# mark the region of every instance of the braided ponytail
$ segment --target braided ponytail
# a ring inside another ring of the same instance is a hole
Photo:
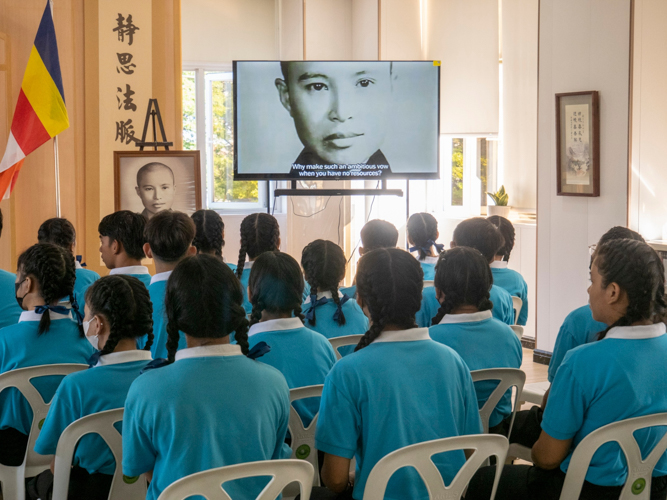
[[[278,221],[271,215],[264,213],[257,213],[246,216],[242,222],[240,230],[241,236],[241,243],[236,274],[240,281],[242,276],[245,264],[246,254],[251,260],[255,259],[264,252],[273,251],[279,251],[279,246],[280,234]]]
[[[497,251],[497,255],[502,255],[505,262],[508,262],[515,243],[515,229],[511,222],[507,219],[501,216],[494,215],[486,218],[500,231],[505,243]]]
[[[196,234],[192,244],[197,248],[197,253],[206,253],[215,255],[222,259],[222,249],[225,244],[223,237],[224,228],[224,224],[223,220],[219,214],[212,210],[197,210],[191,217],[195,223],[196,227]]]
[[[337,307],[336,320],[339,326],[345,325],[346,320],[342,309],[337,285],[344,279],[347,261],[343,251],[340,247],[331,241],[318,239],[306,246],[302,253],[301,263],[307,280],[311,287],[311,295],[317,295],[318,291],[326,290],[331,292],[333,301]],[[316,326],[315,309],[311,309],[313,318],[308,320],[311,325]]]

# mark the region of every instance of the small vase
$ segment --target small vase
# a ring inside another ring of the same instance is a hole
[[[488,216],[498,215],[503,217],[509,220],[510,211],[511,207],[506,206],[487,205],[487,212]]]

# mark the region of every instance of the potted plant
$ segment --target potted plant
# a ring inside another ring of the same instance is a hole
[[[487,212],[489,216],[496,215],[501,216],[505,218],[509,218],[510,208],[511,207],[507,206],[508,202],[508,196],[503,185],[496,193],[486,193],[493,201],[495,205],[488,205]]]

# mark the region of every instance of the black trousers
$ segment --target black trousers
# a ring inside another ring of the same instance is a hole
[[[541,426],[543,411],[541,407],[534,406],[528,410],[517,411],[511,435],[509,439],[510,443],[517,443],[527,447],[532,448],[538,439],[542,431]]]
[[[98,473],[91,474],[81,467],[75,466],[71,470],[68,493],[68,500],[107,500],[111,487],[113,475]],[[28,482],[26,490],[27,496],[30,500],[50,500],[52,496],[53,486],[53,475],[50,470],[46,470]]]
[[[535,466],[525,465],[511,465],[503,468],[495,500],[558,500],[565,480],[565,474],[558,468],[551,470],[545,470]],[[491,493],[496,471],[496,466],[480,468],[471,480],[464,500],[489,500]],[[586,481],[579,496],[579,500],[618,500],[623,486],[598,486]],[[665,500],[667,496],[667,476],[653,478],[651,484],[651,500]]]
[[[352,494],[353,488],[350,488],[346,491],[342,493],[335,493],[325,487],[313,487],[311,494],[311,500],[353,500]],[[295,500],[300,500],[300,496],[296,496]]]
[[[14,467],[19,466],[23,463],[29,439],[28,435],[24,434],[13,428],[8,428],[0,431],[0,464]]]

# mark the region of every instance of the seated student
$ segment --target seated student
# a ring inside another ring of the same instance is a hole
[[[442,253],[436,266],[435,286],[437,297],[442,305],[428,332],[432,339],[454,349],[462,358],[471,371],[494,368],[520,368],[522,361],[522,347],[520,341],[509,326],[492,317],[491,310],[492,304],[488,297],[492,279],[491,272],[485,258],[475,249],[460,246]],[[512,411],[511,400],[512,391],[508,390],[496,407],[489,420],[489,432],[508,435]],[[475,383],[479,408],[483,406],[497,385],[495,381],[484,381]]]
[[[147,288],[150,284],[151,278],[147,267],[141,265],[141,260],[145,258],[143,247],[144,243],[144,228],[147,220],[140,214],[136,214],[126,210],[122,210],[111,214],[103,218],[98,227],[101,245],[100,249],[101,257],[105,265],[110,271],[110,275],[124,274],[137,277]]]
[[[296,260],[288,254],[279,252],[266,252],[257,258],[251,270],[248,286],[252,308],[248,338],[250,349],[264,341],[272,349],[259,360],[279,370],[284,376],[290,389],[313,385],[323,384],[326,376],[336,361],[335,353],[330,343],[320,334],[304,326],[301,306],[304,282],[300,267]],[[293,404],[307,427],[319,409],[319,398],[309,398]]]
[[[0,329],[17,323],[21,314],[22,310],[16,302],[14,284],[17,277],[12,273],[0,269]],[[0,236],[2,235],[3,221],[2,211],[0,209]]]
[[[614,422],[667,411],[667,379],[662,370],[667,353],[667,339],[665,323],[656,322],[665,311],[663,262],[657,253],[643,242],[624,239],[609,241],[596,249],[591,270],[591,284],[588,290],[591,310],[595,320],[611,326],[600,335],[602,340],[578,347],[568,352],[556,375],[542,422],[542,433],[532,449],[533,466],[517,465],[504,467],[496,496],[498,500],[523,498],[558,499],[563,485],[573,451],[586,436],[597,429]],[[587,471],[581,499],[618,498],[628,475],[624,455],[616,442],[602,446],[596,453]],[[466,500],[489,499],[496,468],[481,468],[469,484]],[[652,472],[651,499],[667,498],[667,456],[663,455]],[[633,433],[643,457],[645,458],[665,433],[665,428],[646,428]]]
[[[63,218],[53,218],[43,222],[38,231],[38,242],[55,244],[75,255],[76,241],[76,233],[74,227],[71,222]],[[86,269],[75,259],[76,273],[76,279],[74,287],[74,295],[79,311],[83,313],[85,306],[84,300],[86,291],[96,280],[100,279],[100,275],[94,271]]]
[[[216,256],[221,259],[235,272],[238,267],[234,264],[226,262],[223,256],[223,249],[225,245],[224,237],[225,235],[225,226],[222,218],[218,213],[213,210],[206,210],[202,209],[193,213],[191,217],[195,224],[196,228],[196,234],[192,244],[197,248],[197,253],[204,253]]]
[[[423,272],[416,259],[402,249],[376,249],[360,258],[356,279],[360,304],[370,316],[371,325],[357,347],[357,352],[338,361],[326,379],[316,430],[316,447],[325,453],[322,477],[325,485],[335,493],[345,493],[337,498],[362,499],[369,473],[380,459],[399,448],[425,441],[461,435],[480,434],[482,430],[475,391],[469,371],[461,357],[450,348],[429,339],[428,330],[415,327],[415,315],[420,306]],[[385,498],[402,499],[428,498],[425,486],[415,469],[405,468],[396,472],[390,480]],[[448,485],[465,461],[464,451],[434,456],[434,462]],[[356,456],[357,467],[353,492],[349,482],[350,460]],[[330,493],[315,488],[311,499],[329,498]]]
[[[192,244],[195,234],[195,225],[191,218],[184,213],[175,211],[161,211],[149,219],[145,226],[144,233],[145,244],[143,250],[147,257],[154,259],[156,273],[152,278],[148,288],[153,308],[153,329],[154,339],[150,349],[154,359],[167,358],[167,325],[164,304],[165,293],[167,286],[167,281],[178,263],[185,258],[196,253],[196,249]],[[185,336],[181,332],[178,349],[186,348]],[[143,348],[147,339],[144,335],[138,342],[138,347]]]
[[[216,257],[201,254],[182,260],[168,279],[165,304],[168,321],[168,358],[172,364],[146,372],[136,379],[130,388],[126,402],[123,423],[123,473],[131,478],[146,472],[150,483],[146,499],[155,500],[165,488],[175,481],[193,473],[234,464],[289,457],[289,450],[283,448],[290,414],[289,390],[284,377],[278,370],[248,358],[248,321],[242,305],[243,297],[239,282],[229,268]],[[256,498],[269,481],[265,478],[254,478],[225,483],[224,488],[232,498]],[[188,348],[177,351],[180,330],[185,333]],[[230,332],[236,332],[237,345],[228,344]]]
[[[124,275],[103,277],[88,289],[83,327],[87,339],[98,352],[90,358],[91,369],[71,374],[63,379],[54,397],[35,446],[35,451],[43,455],[55,454],[60,436],[71,423],[87,415],[117,408],[123,408],[130,385],[151,360],[150,350],[136,350],[136,338],[148,335],[148,349],[152,341],[152,308],[150,298],[145,286],[136,278]],[[77,447],[70,479],[68,499],[104,500],[108,497],[116,465],[113,455],[104,441],[98,435],[87,435],[82,438]],[[42,488],[51,481],[55,458],[50,470],[37,477],[35,484]]]
[[[520,298],[522,301],[522,307],[516,319],[516,324],[523,326],[527,324],[528,310],[528,289],[525,281],[521,274],[514,270],[508,268],[508,264],[515,241],[515,231],[511,222],[505,218],[500,216],[491,216],[487,218],[492,224],[498,228],[504,240],[504,245],[497,250],[494,260],[490,265],[493,276],[493,283],[509,292],[511,296]]]
[[[36,244],[24,251],[18,259],[15,287],[15,299],[23,310],[18,323],[0,330],[0,374],[16,369],[41,365],[69,363],[85,364],[94,352],[90,344],[85,340],[82,327],[74,321],[69,309],[57,304],[64,297],[72,298],[75,279],[74,257],[67,251],[52,244]],[[22,463],[25,455],[33,414],[29,404],[17,389],[11,388],[0,392],[0,465],[17,466]],[[33,384],[46,402],[51,400],[62,378],[53,376],[34,379]]]
[[[301,262],[306,280],[310,284],[311,294],[304,304],[306,312],[306,325],[313,330],[319,332],[328,339],[336,337],[352,335],[360,335],[368,331],[369,321],[357,303],[347,295],[339,293],[338,285],[345,276],[346,259],[342,249],[333,242],[319,239],[312,242],[303,249]],[[355,346],[344,346],[339,351],[343,356],[353,352]]]
[[[444,245],[435,243],[439,236],[437,221],[434,216],[428,213],[417,213],[410,216],[407,223],[406,229],[408,242],[410,246],[409,252],[419,252],[417,257],[424,271],[424,280],[431,281],[435,278],[435,265],[437,262],[439,253],[443,251]]]
[[[463,246],[474,248],[481,252],[489,264],[493,262],[498,249],[503,246],[503,237],[497,228],[489,221],[480,217],[465,220],[458,224],[453,233],[453,240],[450,244],[451,248]],[[514,325],[514,312],[512,299],[510,293],[493,283],[490,293],[490,299],[493,304],[492,314],[497,319],[509,325]]]

